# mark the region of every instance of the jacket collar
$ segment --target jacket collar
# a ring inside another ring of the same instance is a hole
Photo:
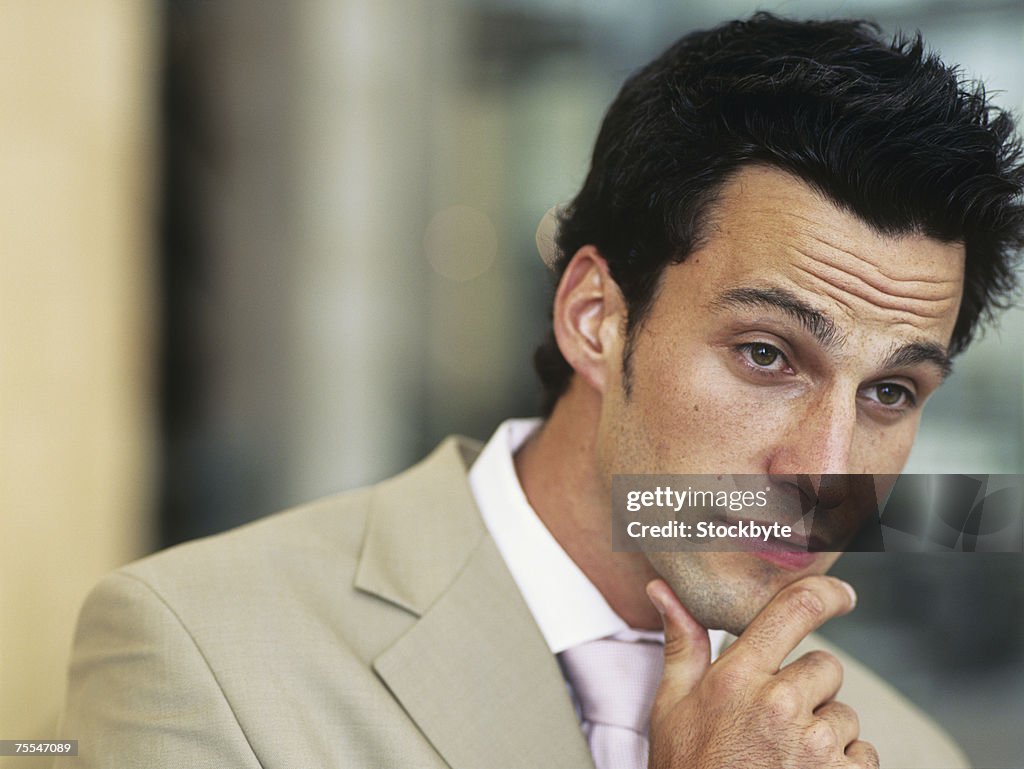
[[[393,603],[419,616],[451,585],[487,532],[478,512],[466,478],[469,467],[482,449],[479,443],[460,437],[448,437],[423,461],[372,489],[366,533],[355,580],[356,587]]]
[[[480,445],[450,437],[423,462],[374,489],[356,581],[357,588],[401,607],[419,617],[409,630],[372,662],[375,670],[433,746],[453,769],[546,766],[594,768],[559,668],[478,513],[465,475]]]

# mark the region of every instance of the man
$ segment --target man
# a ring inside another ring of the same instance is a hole
[[[605,117],[586,184],[559,221],[552,337],[537,355],[548,396],[545,422],[506,422],[483,450],[452,438],[420,465],[378,486],[320,502],[132,564],[104,580],[87,601],[76,637],[63,734],[79,741],[80,765],[168,767],[587,767],[878,766],[961,766],[964,759],[945,736],[887,686],[837,650],[811,650],[813,629],[854,607],[853,588],[824,574],[837,555],[823,552],[797,561],[761,553],[613,553],[609,547],[611,478],[620,473],[764,473],[783,479],[799,474],[898,472],[907,458],[925,400],[937,388],[983,316],[1004,303],[1014,284],[1011,259],[1024,230],[1018,196],[1024,179],[1010,122],[914,41],[887,44],[862,22],[798,23],[762,15],[686,37],[628,81]],[[723,652],[724,630],[738,637]]]

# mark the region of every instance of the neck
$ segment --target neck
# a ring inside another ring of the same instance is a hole
[[[569,391],[561,398],[547,422],[515,455],[515,467],[528,501],[559,544],[602,594],[611,607],[629,626],[640,629],[662,629],[660,618],[646,596],[645,585],[657,575],[642,552],[611,552],[611,517],[610,478],[602,478],[598,470],[597,430],[600,414],[600,400],[575,379]]]

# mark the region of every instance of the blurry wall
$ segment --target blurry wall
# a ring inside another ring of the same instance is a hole
[[[150,547],[152,459],[152,284],[151,241],[155,7],[152,3],[103,0],[69,3],[62,0],[1,0],[0,5],[0,513],[0,739],[54,738],[74,618],[86,591],[99,575]]]
[[[552,201],[551,181],[579,173],[580,157],[565,158],[563,143],[589,143],[600,106],[562,77],[543,93],[517,86],[505,68],[522,69],[512,53],[482,37],[478,15],[453,2],[323,0],[254,6],[243,0],[220,0],[214,3],[168,2],[163,255],[163,542],[170,543],[229,527],[303,500],[380,479],[422,456],[444,435],[455,430],[485,438],[500,414],[533,411],[537,399],[528,360],[544,323],[547,277],[533,246],[533,229]],[[569,92],[541,113],[545,93]],[[584,105],[594,119],[579,122]]]

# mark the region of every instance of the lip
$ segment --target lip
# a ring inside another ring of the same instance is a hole
[[[800,571],[810,567],[827,548],[824,541],[817,535],[803,535],[794,533],[786,539],[776,538],[763,539],[739,538],[732,539],[736,549],[747,553],[789,571]],[[718,517],[716,522],[727,524],[740,522],[739,518],[734,520],[727,514]],[[750,519],[742,519],[763,526],[770,526],[775,522]]]
[[[818,557],[819,553],[800,550],[772,549],[760,549],[750,551],[754,556],[791,571],[800,571],[812,565]]]
[[[813,564],[820,554],[820,550],[812,549],[807,538],[798,536],[789,539],[743,540],[744,549],[752,555],[788,570],[797,571],[805,569]]]

